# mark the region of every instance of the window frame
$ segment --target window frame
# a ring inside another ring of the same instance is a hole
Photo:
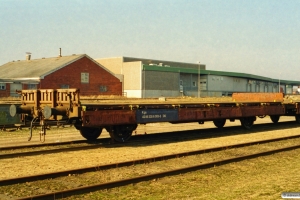
[[[81,72],[81,83],[85,84],[89,83],[89,73],[87,72]]]
[[[6,90],[6,83],[0,83],[0,90]]]
[[[104,93],[108,91],[108,89],[107,85],[100,85],[99,87],[99,91],[102,93]]]
[[[70,87],[70,85],[68,84],[61,84],[60,87],[60,89],[69,89]]]
[[[33,90],[37,89],[37,84],[33,84],[29,83],[27,85],[27,89],[29,90]],[[33,86],[35,87],[32,87]]]

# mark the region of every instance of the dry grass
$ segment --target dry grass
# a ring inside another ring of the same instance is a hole
[[[204,200],[227,199],[281,199],[281,192],[299,192],[300,175],[298,172],[300,165],[300,149],[281,153],[266,157],[262,157],[255,159],[225,165],[213,168],[180,175],[136,184],[78,196],[66,199],[206,199]]]
[[[83,196],[68,198],[71,199],[185,199],[280,199],[280,193],[286,191],[297,191],[299,176],[293,168],[300,168],[299,157],[300,150],[297,150],[248,161],[226,165],[212,169],[204,170],[172,177],[168,177],[160,179],[105,191],[101,191]],[[135,159],[159,155],[224,145],[229,144],[297,134],[299,133],[299,129],[294,127],[287,129],[258,132],[240,134],[214,138],[170,143],[155,145],[127,146],[116,148],[102,148],[85,151],[80,151],[28,157],[21,157],[13,159],[1,159],[1,179],[20,176],[58,171],[81,167]],[[157,123],[150,126],[141,127],[140,132],[153,130],[157,131],[158,128],[163,128],[168,131],[171,131],[171,127],[177,129],[182,128],[197,129],[203,126],[207,128],[215,126],[211,123],[200,124],[171,125],[164,123]],[[166,162],[162,162],[151,168],[147,165],[134,168],[136,173],[154,171],[160,168],[164,170],[169,166]],[[127,174],[124,169],[118,169],[113,173],[105,171],[98,179],[109,181],[121,174],[122,176]],[[53,134],[57,140],[66,133],[61,133],[62,129],[53,130],[53,133],[49,132],[47,136],[47,142]],[[191,160],[180,160],[182,165],[194,162],[204,162],[193,157]],[[28,191],[38,191],[42,190],[37,184],[28,189]],[[215,159],[223,155],[216,153],[213,157],[211,153],[208,159]],[[21,132],[22,140],[26,140],[27,132]],[[263,121],[270,122],[269,118],[257,120]],[[172,165],[180,167],[176,161]],[[243,152],[232,151],[230,152],[234,154]],[[92,176],[91,180],[96,180],[96,176]],[[8,136],[3,142],[8,143]],[[233,126],[239,124],[238,122],[233,122]],[[58,185],[54,187],[60,187],[60,183]],[[11,134],[16,134],[19,132],[15,132]],[[10,139],[16,139],[15,136]],[[75,177],[69,180],[75,180]]]
[[[230,164],[205,170],[200,170],[196,172],[139,183],[134,185],[126,186],[105,191],[101,191],[86,195],[82,195],[77,199],[100,199],[104,198],[123,199],[138,199],[143,198],[148,199],[150,194],[152,199],[253,199],[276,199],[281,192],[286,191],[290,191],[291,187],[280,185],[285,177],[285,171],[288,171],[294,161],[292,158],[299,159],[299,150],[274,155],[237,163]],[[300,139],[294,139],[287,141],[282,141],[269,144],[259,145],[236,149],[229,149],[221,152],[217,152],[200,155],[174,159],[170,160],[147,164],[142,164],[134,166],[102,171],[80,175],[71,175],[67,177],[62,177],[54,181],[50,180],[40,181],[34,184],[32,183],[19,184],[15,186],[0,187],[0,193],[8,193],[14,196],[20,195],[20,190],[23,196],[38,194],[44,191],[52,191],[94,184],[122,179],[179,168],[231,157],[238,156],[280,147],[287,146],[299,143]],[[43,165],[36,164],[37,167],[50,166],[45,162]],[[282,183],[288,185],[292,178]],[[296,162],[295,166],[300,165],[300,162]],[[298,171],[292,170],[293,174]],[[77,197],[72,197],[68,199],[74,199]],[[282,156],[286,159],[281,160]]]

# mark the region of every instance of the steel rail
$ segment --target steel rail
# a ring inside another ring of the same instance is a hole
[[[261,156],[265,156],[280,152],[292,150],[300,148],[300,144],[287,147],[270,150],[257,153],[251,154],[245,156],[241,156],[219,160],[211,162],[201,164],[187,167],[173,170],[167,171],[131,178],[115,181],[87,186],[80,187],[71,189],[65,190],[44,194],[26,197],[17,198],[20,200],[44,199],[46,198],[57,199],[72,196],[75,194],[83,194],[89,192],[94,192],[98,190],[113,188],[135,183],[138,183],[144,181],[149,181],[154,179],[166,177],[167,176],[176,175],[193,171],[210,168],[227,164],[234,162],[244,161],[243,160],[256,158]]]
[[[44,180],[50,178],[57,178],[63,176],[67,176],[70,174],[80,174],[102,170],[104,170],[121,167],[126,167],[138,164],[152,163],[153,162],[162,161],[177,158],[208,153],[220,151],[226,149],[243,147],[273,142],[285,140],[299,138],[300,135],[295,135],[293,136],[289,136],[263,140],[249,142],[236,144],[217,147],[203,149],[185,152],[172,154],[141,159],[122,162],[109,164],[92,166],[92,167],[74,169],[70,170],[55,172],[30,176],[20,177],[0,180],[0,186],[6,185],[10,185],[18,183],[22,183],[34,181],[39,180]]]
[[[0,151],[3,150],[1,151],[8,150],[6,151],[21,149],[31,148],[48,147],[52,146],[51,147],[67,145],[78,144],[83,144],[85,143],[91,145],[89,146],[82,146],[54,149],[48,149],[33,151],[9,153],[0,154],[0,160],[2,159],[19,157],[26,156],[31,156],[43,154],[43,155],[48,154],[73,151],[82,150],[94,149],[99,148],[99,144],[100,145],[104,147],[109,145],[110,149],[112,147],[117,147],[124,146],[124,143],[109,143],[111,142],[111,138],[100,138],[95,141],[91,142],[84,140],[69,141],[56,143],[46,143],[27,145],[16,146],[0,147]],[[145,141],[145,136],[151,138],[153,135],[135,135],[133,140],[125,142],[127,143],[125,144],[132,144],[142,140],[143,141]]]
[[[52,146],[56,146],[74,144],[90,143],[95,144],[100,144],[98,143],[106,144],[110,144],[111,140],[111,138],[98,138],[97,140],[90,142],[87,140],[79,140],[62,142],[48,143],[31,144],[27,145],[14,146],[0,147],[0,151],[8,150],[13,150],[30,148],[34,148]],[[174,135],[183,133],[192,132],[196,130],[201,130],[199,129],[194,129],[190,130],[181,130],[173,132],[157,132],[154,134],[141,134],[133,135],[130,140],[125,143],[115,143],[113,144],[120,146],[118,145],[124,146],[124,144],[130,144],[136,141],[136,140],[140,141],[140,139],[145,140],[145,136],[148,140],[148,138],[153,139],[153,136],[155,139],[157,135],[165,135],[170,134]],[[205,138],[210,135],[212,135],[211,131],[215,131],[219,129],[214,128],[210,128],[200,129],[203,131],[209,131],[209,133],[203,133],[198,137],[205,137]],[[230,127],[224,127],[224,129],[239,128],[241,128],[238,126],[234,126]],[[170,137],[163,137],[163,139],[167,138],[170,139]],[[1,158],[2,157],[0,153],[0,160]],[[268,125],[266,124],[261,124],[264,125]],[[20,157],[22,154],[21,152]],[[154,142],[156,141],[151,141]]]
[[[14,150],[28,148],[35,148],[49,146],[55,146],[73,144],[89,143],[89,141],[85,140],[65,141],[67,142],[44,143],[34,144],[15,146],[0,147],[0,151],[9,150]],[[276,129],[276,130],[282,126],[289,126],[289,128],[294,127],[299,127],[299,123],[298,125],[295,121],[284,121],[276,124],[272,123],[273,122],[267,123],[255,124],[254,126],[257,128],[265,128],[266,125],[267,127],[267,128],[271,130]],[[200,129],[202,128],[200,126],[199,129],[183,130],[172,132],[162,132],[161,135],[170,134],[178,134],[182,133],[198,131],[199,130],[203,131],[203,133],[199,134],[199,137],[207,138],[207,136],[211,136],[213,134],[209,131],[215,131],[221,130],[215,127],[211,128]],[[125,143],[119,143],[123,145],[127,144],[136,139],[138,140],[142,136],[144,140],[145,138],[143,137],[153,137],[158,134],[161,134],[157,132],[157,134],[148,134],[144,135],[144,134],[133,135],[130,141],[128,141]],[[111,140],[112,139],[106,138],[100,138],[95,141],[91,143],[104,143],[108,144]],[[226,126],[222,128],[222,130],[228,129],[232,129],[241,128],[240,126]],[[253,133],[258,131],[256,130],[252,130]],[[220,133],[216,133],[219,135],[223,135],[224,134]],[[227,133],[226,133],[225,135],[232,135]],[[273,127],[268,127],[270,124]],[[208,134],[207,131],[208,131],[210,132]]]
[[[32,145],[28,145],[13,147],[0,147],[0,153],[2,149],[3,150],[12,150],[26,148],[35,148],[49,146],[57,146],[87,143],[91,145],[87,146],[73,147],[41,150],[24,152],[6,153],[0,154],[0,160],[2,159],[19,157],[32,156],[43,154],[43,155],[55,153],[66,152],[94,149],[101,147],[105,147],[109,146],[110,148],[124,146],[124,143],[111,143],[111,138],[101,138],[94,142],[89,142],[86,140],[71,141],[67,142],[53,143],[44,143]],[[148,134],[146,135],[135,135],[131,140],[126,142],[126,145],[132,145],[141,141],[144,142],[149,140],[156,139],[159,134]],[[203,130],[207,130],[209,131],[196,136],[192,135],[187,139],[201,138],[205,138],[218,135],[218,136],[227,135],[231,135],[227,133],[223,134],[224,133],[216,133],[212,134],[211,131],[220,130],[215,128],[210,128],[208,129],[201,129]],[[183,135],[187,132],[193,132],[196,130],[184,130],[182,131],[161,133],[162,135],[167,134],[172,134],[172,136],[177,136],[173,138],[182,137],[177,134]],[[170,142],[170,136],[159,136],[160,142],[161,144],[162,140],[168,139],[168,142]],[[239,127],[237,126],[233,126],[231,127],[224,127],[223,130],[226,129],[230,130]],[[268,126],[268,123],[264,124],[258,124],[255,126],[263,128],[264,126]],[[289,121],[285,122],[282,122],[276,125],[284,125],[284,123],[295,123],[294,121],[290,122]],[[269,123],[272,124],[274,123]]]
[[[0,125],[0,127],[2,130],[7,129],[16,129],[16,130],[20,129],[29,128],[30,130],[30,124],[27,124],[30,122],[26,122],[25,124],[20,122],[18,125],[18,123],[10,124],[6,124]],[[72,127],[70,126],[74,124],[70,124],[64,123],[59,124],[59,121],[49,121],[48,123],[48,127],[53,127],[57,126],[56,127],[64,126],[68,126]],[[40,126],[39,122],[34,122],[33,125],[33,127],[37,127]],[[10,131],[12,130],[7,130]]]
[[[78,140],[74,141],[59,142],[55,143],[48,143],[32,144],[26,145],[14,146],[0,147],[0,151],[9,150],[13,150],[29,148],[34,148],[50,146],[57,146],[61,145],[76,144],[86,143],[89,141],[85,140]]]
[[[55,149],[42,150],[26,152],[18,152],[14,153],[0,154],[0,160],[2,159],[19,157],[30,156],[38,155],[43,154],[43,155],[55,153],[66,152],[77,151],[82,150],[86,150],[99,148],[100,143],[95,143],[97,144],[87,146],[83,146],[71,147]],[[76,144],[73,142],[69,142],[65,144]],[[81,143],[87,143],[85,142],[87,141],[83,142]],[[60,145],[64,145],[62,144],[60,143]]]

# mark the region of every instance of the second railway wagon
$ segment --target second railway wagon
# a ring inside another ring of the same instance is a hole
[[[0,129],[12,128],[12,127],[24,125],[21,121],[20,115],[19,114],[12,116],[10,114],[10,104],[4,103],[6,104],[0,104]]]
[[[239,120],[244,128],[250,129],[257,117],[262,117],[269,116],[274,123],[277,123],[280,117],[286,115],[291,116],[295,116],[296,121],[300,123],[300,109],[298,105],[300,101],[286,101],[282,93],[233,93],[232,99],[220,100],[206,100],[202,98],[194,98],[193,100],[179,99],[175,101],[165,101],[141,99],[137,99],[129,101],[125,99],[109,101],[87,102],[89,101],[81,102],[78,89],[41,89],[37,90],[24,90],[20,91],[21,97],[21,105],[17,106],[11,105],[10,112],[12,116],[19,114],[26,115],[28,119],[34,120],[38,119],[45,133],[47,123],[52,120],[64,119],[75,126],[80,132],[83,137],[89,140],[96,140],[100,135],[103,129],[107,130],[113,140],[120,142],[126,142],[131,136],[133,131],[137,128],[138,124],[143,124],[161,122],[179,123],[196,122],[202,124],[206,121],[213,121],[216,127],[221,128],[225,125],[226,120],[232,121]]]

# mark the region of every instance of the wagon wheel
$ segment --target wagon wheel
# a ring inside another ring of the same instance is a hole
[[[270,117],[273,123],[278,123],[278,122],[280,118],[280,116],[278,115],[270,115]]]
[[[300,115],[295,115],[296,122],[300,124]]]
[[[117,125],[112,127],[111,128],[109,132],[109,133],[112,139],[113,139],[118,142],[124,142],[128,140],[131,136],[134,129],[135,130],[137,126],[138,125]]]
[[[217,120],[213,120],[214,125],[218,128],[220,128],[224,127],[225,123],[226,123],[226,119],[215,119]]]
[[[74,124],[74,127],[78,130],[80,131],[82,127],[82,121],[77,119],[76,120]]]
[[[246,129],[251,129],[254,123],[255,119],[255,117],[244,117],[246,118],[241,118],[240,121],[241,121],[241,125]]]
[[[80,130],[81,135],[89,141],[94,141],[101,135],[102,129],[102,128],[86,127],[81,127]]]

